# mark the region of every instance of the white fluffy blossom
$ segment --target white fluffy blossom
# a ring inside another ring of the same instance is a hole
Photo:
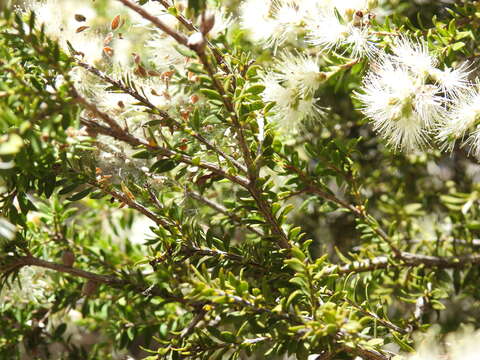
[[[443,144],[443,148],[451,148],[455,139],[463,139],[468,130],[472,131],[476,121],[476,112],[480,102],[480,97],[477,90],[468,90],[470,85],[468,78],[470,72],[466,63],[455,68],[444,67],[440,70],[438,58],[429,51],[427,43],[402,36],[396,39],[391,48],[391,54],[383,53],[373,64],[363,83],[363,94],[358,96],[363,104],[363,112],[372,121],[374,129],[396,149],[413,150],[424,147],[431,138],[434,131],[436,138]],[[475,132],[467,139],[475,153],[480,147],[480,135]]]
[[[301,120],[312,117],[318,114],[319,110],[315,103],[313,96],[301,96],[298,88],[290,87],[288,83],[282,85],[274,74],[270,73],[263,76],[263,84],[265,88],[262,95],[265,102],[275,102],[274,110],[276,114],[274,119],[281,125],[287,128],[291,128]]]
[[[263,75],[263,84],[265,88],[262,95],[265,102],[275,102],[275,106],[274,110],[276,113],[275,120],[279,123],[287,127],[292,127],[300,121],[304,119],[313,117],[319,113],[314,96],[315,92],[326,79],[326,74],[320,70],[317,58],[295,53],[285,52],[278,59],[271,70]]]
[[[474,154],[480,156],[480,134],[479,129],[480,121],[480,94],[478,86],[473,87],[467,92],[462,93],[454,103],[446,117],[445,121],[439,125],[437,138],[442,145],[451,150],[456,140],[464,141],[463,144],[467,144],[471,146]]]
[[[410,151],[421,148],[425,145],[429,130],[442,118],[444,111],[442,99],[439,95],[439,90],[436,86],[425,83],[424,79],[403,65],[397,64],[386,58],[380,63],[375,64],[365,78],[363,86],[363,94],[357,95],[363,104],[363,112],[372,121],[374,130],[386,139],[387,143],[397,149],[403,149]]]
[[[149,50],[150,59],[154,61],[156,66],[158,70],[163,71],[168,70],[172,66],[178,66],[185,65],[185,56],[181,54],[177,49],[180,45],[172,38],[168,36],[163,32],[159,30],[155,30],[154,34],[150,40],[146,42],[147,49]]]
[[[445,67],[445,70],[436,69],[432,69],[429,75],[432,80],[439,86],[440,86],[443,92],[450,96],[455,97],[469,88],[470,83],[468,78],[471,72],[470,68],[468,63],[464,63],[456,68]]]
[[[455,360],[477,360],[480,353],[480,331],[474,331],[474,329],[470,327],[465,327],[458,331],[447,335],[444,339],[439,339],[437,334],[438,330],[438,327],[434,327],[418,341],[416,353],[405,357],[406,360],[438,360],[442,359]]]
[[[32,267],[25,267],[20,270],[19,275],[18,282],[14,282],[11,286],[5,286],[0,293],[0,305],[5,302],[10,302],[15,303],[19,306],[30,303],[43,304],[47,304],[49,294],[53,292],[53,285],[44,269]]]
[[[427,42],[414,40],[403,36],[396,39],[392,48],[392,54],[393,52],[392,60],[402,64],[408,67],[419,76],[426,76],[434,69],[436,69],[437,61],[436,57],[432,56],[429,52]]]
[[[262,41],[270,38],[274,32],[275,24],[274,20],[270,16],[270,1],[245,0],[240,7],[241,17],[241,23],[242,27],[248,30],[250,36],[253,41]]]
[[[325,73],[321,72],[318,63],[318,59],[310,56],[300,54],[284,53],[279,58],[275,64],[273,74],[279,82],[298,92],[300,96],[312,96],[326,77]]]
[[[363,18],[363,12],[369,12],[372,1],[359,0],[355,1],[313,0],[272,0],[268,1],[245,0],[240,9],[242,21],[242,27],[248,30],[253,41],[265,41],[267,46],[277,47],[287,43],[304,47],[306,38],[308,44],[320,47],[327,50],[343,45],[352,50],[352,55],[356,56],[370,53],[373,48],[367,29],[367,25]]]
[[[470,72],[467,62],[455,68],[446,67],[442,70],[438,68],[438,58],[431,53],[426,42],[413,40],[403,36],[396,39],[392,48],[391,61],[399,63],[406,66],[419,77],[423,77],[439,86],[446,95],[454,97],[467,88],[469,84],[468,77]]]
[[[356,24],[352,21],[346,21],[338,17],[334,9],[321,10],[319,14],[313,18],[309,19],[309,27],[308,42],[313,45],[328,51],[341,47],[350,51],[352,57],[357,57],[365,55],[369,56],[374,53],[375,47],[368,32],[368,27],[361,24]]]

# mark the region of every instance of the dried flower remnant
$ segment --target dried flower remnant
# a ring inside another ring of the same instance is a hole
[[[80,14],[75,14],[75,16],[74,17],[76,21],[80,22],[84,22],[86,21],[86,17]]]
[[[120,26],[120,19],[121,21],[120,15],[117,15],[112,19],[111,24],[111,30],[113,31],[117,30]]]
[[[87,29],[91,28],[87,24],[79,26],[79,23],[95,17],[96,13],[90,1],[82,0],[77,1],[67,0],[61,1],[57,0],[35,1],[32,0],[26,4],[26,10],[35,12],[39,21],[44,24],[46,34],[54,39],[58,40],[64,51],[69,52],[69,48],[66,42],[70,42],[79,55],[81,55],[85,61],[94,64],[102,60],[102,39]]]

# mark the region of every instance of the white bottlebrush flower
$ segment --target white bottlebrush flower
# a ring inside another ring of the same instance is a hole
[[[134,105],[139,102],[130,95],[122,92],[117,92],[105,91],[98,96],[97,105],[100,110],[104,111],[116,116],[121,115],[132,115],[133,112],[141,111],[141,109],[138,105]]]
[[[280,84],[277,78],[276,74],[270,73],[264,75],[262,82],[265,88],[262,94],[263,100],[267,102],[275,102],[278,107],[283,108],[288,108],[293,106],[295,102],[296,94],[294,89],[285,87]]]
[[[263,81],[265,88],[262,94],[264,101],[269,102],[275,102],[274,110],[275,114],[274,120],[282,126],[286,128],[292,128],[299,122],[304,119],[313,117],[319,114],[320,112],[319,108],[315,105],[316,99],[311,95],[302,96],[299,92],[299,88],[290,87],[288,81],[285,85],[281,85],[276,75],[272,73],[264,74]]]
[[[447,67],[443,70],[438,69],[434,69],[429,73],[430,77],[437,85],[441,87],[442,91],[449,96],[454,97],[458,96],[462,92],[469,88],[470,83],[468,78],[471,72],[470,65],[468,63],[464,63],[456,68]]]
[[[282,84],[288,84],[288,87],[298,90],[298,93],[302,96],[312,96],[321,84],[326,79],[326,74],[320,71],[317,58],[301,54],[295,54],[288,52],[281,55],[275,64],[273,76]]]
[[[344,51],[350,51],[352,57],[371,56],[375,50],[375,46],[370,37],[367,26],[355,24],[352,22],[339,19],[333,8],[322,11],[314,17],[310,17],[307,24],[308,34],[308,41],[311,45],[320,47],[322,50],[329,51],[335,49],[340,48]]]
[[[99,94],[101,94],[105,92],[108,86],[105,82],[99,82],[97,77],[86,70],[82,67],[77,66],[70,71],[69,75],[76,89],[82,96],[91,101],[97,99]]]
[[[436,69],[437,61],[436,57],[432,56],[429,51],[427,43],[423,41],[416,41],[402,35],[402,37],[397,38],[392,48],[392,52],[394,56],[393,60],[407,66],[419,76],[427,76],[432,70]]]
[[[476,154],[480,154],[480,140],[477,128],[480,123],[480,94],[478,86],[473,87],[468,91],[461,94],[454,102],[444,121],[438,125],[437,140],[446,148],[451,150],[457,140],[464,140],[470,132],[470,137],[468,137],[467,142],[473,149]]]
[[[317,17],[311,19],[311,21],[308,27],[309,31],[309,43],[315,46],[318,46],[325,50],[330,50],[344,43],[349,35],[350,25],[339,20],[333,10],[320,12]]]
[[[459,331],[455,332],[448,335],[446,339],[446,344],[448,348],[448,352],[450,356],[449,359],[456,360],[477,360],[479,356],[480,352],[480,330],[475,331],[470,327],[466,327]]]
[[[232,15],[227,13],[226,9],[222,8],[218,8],[214,10],[215,22],[213,27],[208,34],[209,37],[214,38],[218,37],[220,35],[230,28],[234,23],[234,21]]]
[[[386,139],[387,143],[397,149],[403,149],[410,151],[421,148],[425,145],[428,134],[432,127],[440,121],[444,114],[442,98],[438,94],[439,90],[436,86],[425,84],[424,79],[418,77],[406,67],[392,62],[387,57],[379,63],[374,65],[363,81],[363,93],[357,96],[363,104],[363,113],[372,121],[374,130]]]
[[[413,40],[405,36],[402,36],[395,40],[392,50],[391,60],[398,63],[406,66],[419,77],[424,77],[433,82],[440,87],[443,93],[450,97],[454,97],[467,88],[469,84],[468,79],[470,72],[468,63],[464,63],[456,68],[451,68],[447,67],[443,70],[438,68],[438,59],[429,51],[427,43],[422,40]]]
[[[31,303],[48,305],[48,296],[54,291],[53,284],[48,276],[48,274],[44,269],[32,267],[25,267],[20,270],[19,275],[18,282],[13,283],[11,286],[5,286],[0,292],[0,307],[5,302],[11,302],[17,304],[17,306],[21,306],[25,304]]]
[[[276,117],[277,121],[282,122],[288,128],[292,128],[301,121],[305,119],[309,119],[313,118],[322,114],[321,110],[316,104],[317,98],[311,97],[302,98],[298,100],[298,103],[291,107],[284,113],[280,111]]]
[[[275,28],[275,23],[271,16],[270,10],[271,10],[271,1],[245,0],[240,7],[241,23],[242,28],[247,30],[252,41],[264,41],[270,38],[274,32]]]
[[[272,8],[272,16],[274,24],[274,30],[269,39],[268,45],[279,46],[286,42],[295,43],[299,34],[303,31],[302,27],[307,15],[301,1],[300,2],[293,0],[274,0]]]

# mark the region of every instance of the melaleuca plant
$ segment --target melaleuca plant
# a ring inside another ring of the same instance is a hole
[[[398,359],[477,359],[479,350],[480,202],[480,93],[477,69],[480,5],[477,1],[444,1],[210,0],[29,0],[7,5],[0,21],[0,320],[0,359]]]

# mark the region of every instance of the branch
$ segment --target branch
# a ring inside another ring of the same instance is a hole
[[[394,258],[400,261],[397,263],[392,262],[388,256],[381,256],[371,259],[356,261],[342,266],[334,265],[328,266],[324,274],[329,275],[334,273],[342,275],[345,274],[367,272],[390,267],[424,266],[428,268],[461,268],[470,265],[476,265],[480,264],[480,254],[458,256],[442,257],[416,254],[405,252],[401,252],[400,257],[394,256]]]
[[[120,89],[125,93],[131,96],[150,109],[156,111],[162,118],[171,122],[180,129],[185,130],[185,124],[178,121],[173,118],[165,111],[158,108],[145,97],[133,89],[124,84],[122,81],[116,80],[110,77],[93,66],[80,61],[76,61],[77,64],[106,82]],[[236,166],[239,170],[245,173],[247,172],[246,167],[235,159],[211,143],[202,135],[192,130],[188,131],[183,131],[187,134],[198,140],[198,141],[206,146],[209,150],[213,151]]]
[[[136,4],[129,0],[118,0],[126,6],[136,12],[144,18],[148,20],[157,27],[170,36],[175,39],[178,43],[188,47],[187,43],[188,41],[187,37],[183,34],[171,28],[160,20],[158,17],[152,15],[148,12],[142,7]]]
[[[189,45],[187,37],[166,25],[156,17],[152,15],[140,6],[133,3],[129,0],[118,0],[128,7],[135,11],[144,18],[148,20],[157,27],[175,39],[179,44],[184,45],[195,51],[217,90],[221,96],[225,107],[232,120],[233,126],[238,138],[238,143],[242,152],[247,167],[249,180],[247,188],[257,204],[260,212],[271,227],[273,232],[278,238],[278,244],[281,248],[288,249],[291,247],[287,236],[273,215],[271,205],[262,198],[262,191],[256,187],[257,170],[243,133],[243,129],[236,114],[234,105],[222,85],[215,76],[215,74],[206,54],[204,47]]]
[[[128,133],[122,129],[109,128],[89,119],[82,118],[81,123],[95,132],[106,135],[129,144],[134,147],[143,146],[151,150],[155,151],[160,155],[177,160],[177,161],[202,168],[210,171],[215,174],[220,176],[240,185],[245,188],[248,188],[249,184],[248,180],[240,176],[230,174],[225,171],[213,163],[201,161],[198,163],[193,161],[191,157],[157,145],[153,145]],[[103,119],[105,116],[109,117],[107,114],[103,113],[92,105],[90,108]]]
[[[216,46],[211,43],[211,42],[207,40],[207,46],[210,48],[219,64],[223,65],[222,67],[230,72],[232,72],[228,68],[228,66],[223,56]],[[199,32],[199,29],[188,19],[184,17],[184,16],[177,12],[175,16],[179,22],[189,30],[195,32]],[[163,0],[155,0],[160,3],[167,9],[172,5],[167,2],[169,1]]]
[[[252,266],[260,269],[263,271],[267,270],[264,266],[256,262],[250,261],[246,259],[240,255],[223,251],[216,249],[206,248],[204,247],[200,248],[193,246],[189,247],[184,245],[182,248],[182,254],[189,257],[196,255],[202,256],[217,257],[221,257],[243,264]],[[159,263],[163,262],[165,259],[165,255],[153,259],[148,263],[153,266]]]
[[[129,207],[138,211],[152,220],[158,225],[162,226],[166,228],[173,226],[169,222],[161,218],[160,218],[147,208],[133,199],[132,199],[123,193],[117,190],[112,188],[110,189],[97,183],[90,183],[93,185],[99,187],[103,191],[123,203],[129,206]]]
[[[94,273],[82,270],[77,268],[65,266],[65,265],[47,261],[31,256],[24,256],[17,259],[17,264],[20,266],[33,266],[45,268],[53,270],[57,272],[63,273],[67,273],[72,275],[90,280],[100,284],[105,284],[117,288],[122,288],[128,285],[128,282],[113,276],[105,275],[101,275]]]
[[[169,294],[166,290],[162,289],[155,285],[147,288],[140,284],[135,284],[117,277],[109,275],[102,275],[72,267],[71,267],[37,258],[29,255],[16,258],[10,265],[9,268],[16,268],[24,266],[34,266],[49,269],[61,273],[69,274],[78,277],[93,281],[99,284],[103,284],[120,289],[128,288],[133,290],[136,292],[145,296],[151,295],[160,297],[168,301],[177,302],[181,303],[185,305],[198,306],[198,304],[190,301],[182,297],[176,296]],[[0,269],[1,272],[5,272],[5,269]]]
[[[210,64],[206,55],[203,51],[196,51],[203,65],[207,71],[215,87],[221,96],[225,107],[231,118],[234,129],[237,135],[239,145],[243,155],[248,171],[248,176],[250,181],[248,189],[258,206],[260,212],[272,228],[272,232],[278,237],[278,244],[281,248],[290,249],[291,247],[287,236],[275,218],[272,213],[272,209],[269,203],[262,198],[262,190],[257,188],[256,183],[258,173],[243,132],[243,128],[239,121],[233,104],[222,85],[215,76],[214,72]]]
[[[310,175],[306,173],[292,164],[285,165],[286,168],[294,171],[299,177],[305,185],[305,192],[314,194],[325,200],[336,204],[340,207],[351,211],[354,215],[363,220],[370,225],[371,229],[388,244],[397,257],[400,257],[401,251],[395,246],[393,242],[383,229],[380,228],[376,220],[366,212],[365,207],[362,205],[356,206],[345,201],[332,194],[325,191],[313,180],[311,179]],[[281,156],[284,160],[288,161],[287,157]]]

